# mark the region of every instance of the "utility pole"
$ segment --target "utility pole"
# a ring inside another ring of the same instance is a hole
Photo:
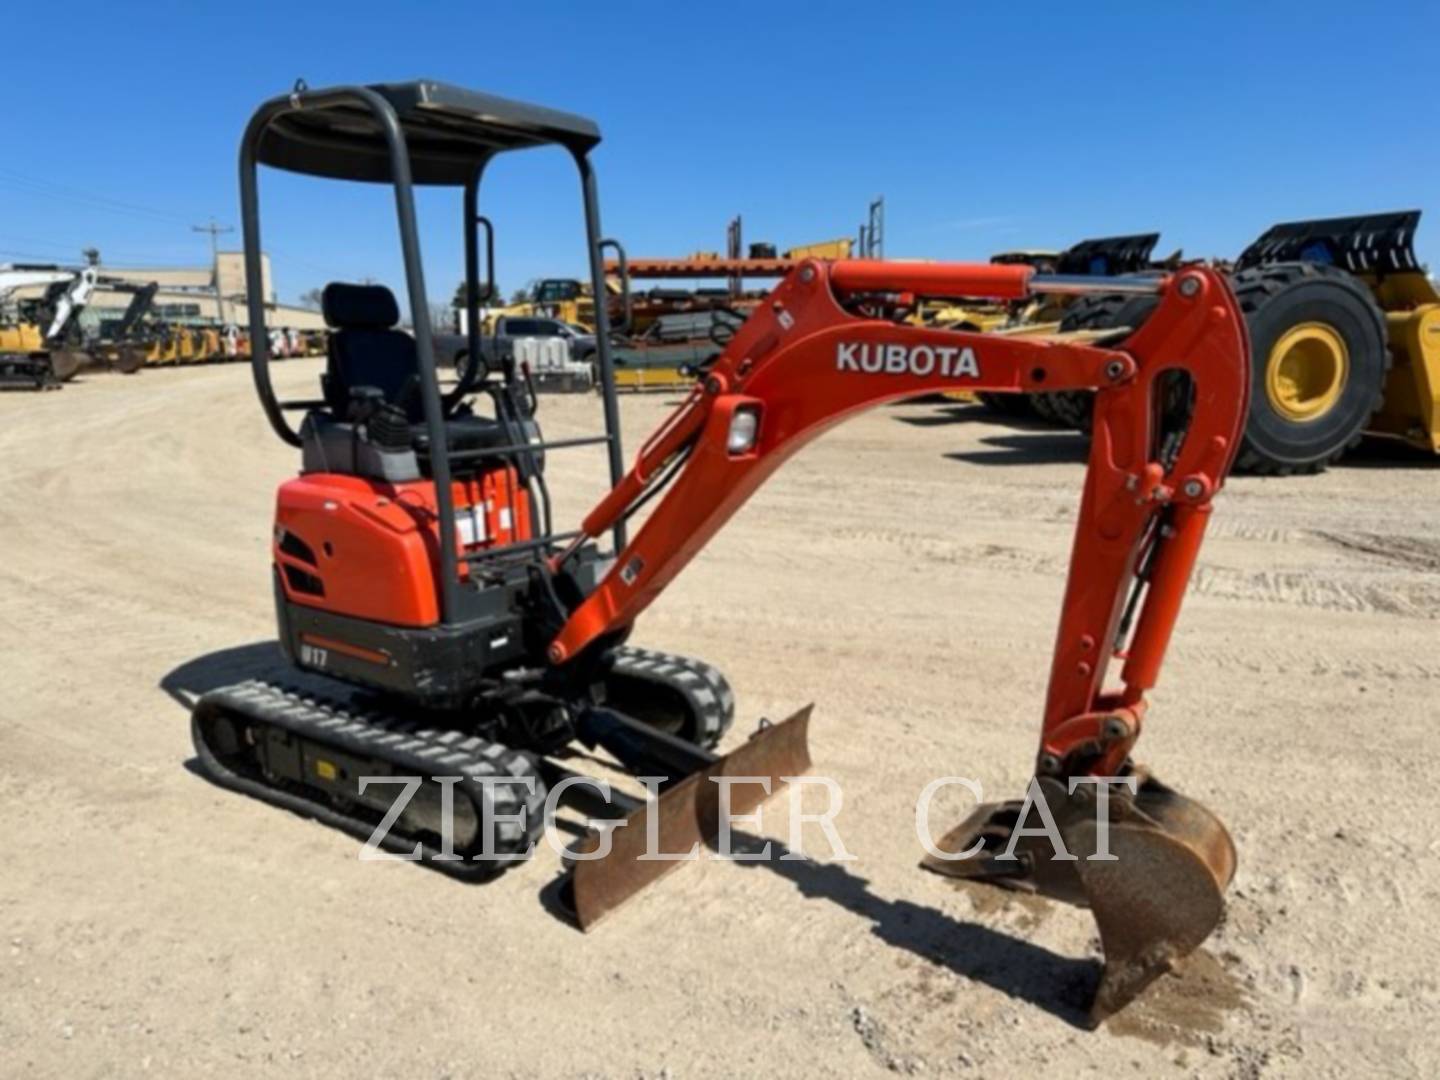
[[[218,260],[218,235],[234,232],[233,227],[219,227],[212,215],[208,225],[200,225],[192,226],[192,231],[205,233],[209,233],[212,252],[212,268],[217,318],[222,325],[230,321],[225,318],[224,304],[220,286],[220,270]]]
[[[878,196],[868,204],[868,221],[859,226],[857,238],[860,258],[871,259],[884,259],[884,196]]]
[[[727,225],[727,244],[726,253],[728,259],[737,261],[741,259],[743,254],[742,241],[742,221],[741,216],[737,214]],[[731,298],[738,298],[743,290],[743,278],[737,275],[729,278],[728,285]]]

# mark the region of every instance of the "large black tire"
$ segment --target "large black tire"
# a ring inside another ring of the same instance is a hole
[[[1082,297],[1068,307],[1061,321],[1061,332],[1125,328],[1136,329],[1145,322],[1158,304],[1158,298],[1147,295],[1099,294]],[[1046,392],[1037,396],[1036,408],[1062,426],[1088,433],[1092,424],[1093,393],[1088,390]]]
[[[1090,432],[1093,407],[1093,394],[1088,391],[1058,391],[1045,393],[1045,411],[1049,414],[1047,418],[1060,427],[1086,433]],[[1037,411],[1041,410],[1037,403]]]
[[[1320,472],[1359,442],[1367,422],[1381,404],[1389,361],[1385,318],[1368,289],[1350,274],[1332,267],[1313,263],[1279,263],[1241,271],[1231,281],[1247,321],[1252,351],[1252,398],[1236,467],[1269,476]],[[1317,416],[1299,421],[1280,410],[1269,393],[1272,354],[1284,335],[1305,324],[1318,324],[1343,341],[1348,361],[1336,401]]]

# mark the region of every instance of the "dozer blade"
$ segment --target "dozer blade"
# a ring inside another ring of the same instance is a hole
[[[648,853],[688,853],[698,844],[711,844],[719,831],[721,786],[711,781],[718,776],[769,778],[769,792],[758,782],[730,785],[730,814],[747,815],[781,787],[785,778],[803,774],[811,767],[807,730],[812,706],[807,706],[778,724],[763,726],[746,743],[698,771],[692,773],[631,814],[610,831],[610,852],[596,859],[579,857],[601,850],[602,835],[593,830],[572,849],[573,866],[568,899],[577,923],[586,930],[635,894],[683,862],[672,858],[643,858]]]
[[[1234,844],[1220,821],[1205,808],[1150,777],[1140,777],[1136,795],[1112,787],[1107,816],[1109,858],[1096,858],[1101,849],[1094,786],[1082,786],[1072,795],[1056,780],[1042,779],[1039,784],[1070,860],[1058,857],[1033,807],[1021,828],[1022,802],[984,804],[938,842],[937,849],[949,853],[977,851],[970,859],[946,859],[928,855],[921,866],[945,875],[1039,894],[1093,910],[1106,962],[1091,1010],[1091,1020],[1097,1024],[1129,1003],[1146,987],[1200,945],[1218,925],[1224,909],[1223,897],[1237,865]],[[1005,855],[1018,828],[1010,858]]]

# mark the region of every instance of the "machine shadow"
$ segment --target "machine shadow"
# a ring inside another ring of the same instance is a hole
[[[952,452],[942,455],[947,459],[988,466],[1003,466],[1074,463],[1082,464],[1088,459],[1089,439],[1084,434],[1067,432],[1059,433],[1050,428],[1031,434],[1015,434],[987,436],[981,439],[981,444],[990,449]]]
[[[276,640],[271,639],[223,649],[188,660],[165,674],[157,684],[178,704],[189,712],[200,696],[218,688],[249,679],[275,680],[293,684],[303,678],[303,673],[287,662]]]
[[[827,901],[871,923],[871,932],[882,942],[1045,1011],[1077,1029],[1090,1030],[1089,1009],[1103,966],[1097,961],[1066,958],[1043,947],[976,923],[956,921],[940,911],[904,900],[887,900],[872,893],[868,881],[849,872],[841,863],[824,864],[791,853],[782,842],[771,840],[770,859],[734,861],[734,865],[749,870],[767,870],[790,882],[802,896]],[[551,880],[540,892],[542,908],[574,926],[573,910],[566,893],[568,875]],[[767,841],[751,834],[731,831],[732,850],[741,854],[759,854]]]
[[[1431,471],[1435,469],[1436,455],[1412,446],[1395,439],[1366,436],[1357,447],[1345,454],[1333,468],[1348,470],[1383,469],[1390,473],[1404,468],[1413,471]]]
[[[1067,958],[1033,943],[975,923],[958,921],[937,910],[905,900],[888,900],[873,894],[866,879],[852,874],[840,863],[819,863],[804,857],[780,858],[792,854],[781,842],[771,841],[771,859],[735,863],[744,868],[765,868],[792,883],[802,896],[826,900],[872,923],[872,933],[888,946],[905,950],[916,956],[1045,1011],[1076,1028],[1089,1030],[1089,1008],[1103,968],[1098,961]],[[764,839],[732,833],[734,849],[760,852]]]
[[[1055,430],[1053,425],[1035,417],[999,415],[982,405],[942,400],[938,405],[925,399],[913,399],[898,403],[895,407],[894,419],[911,426],[922,427],[935,427],[958,423],[984,423],[1001,428],[1022,431],[1046,432]],[[922,404],[928,406],[924,411],[905,412],[900,410]]]

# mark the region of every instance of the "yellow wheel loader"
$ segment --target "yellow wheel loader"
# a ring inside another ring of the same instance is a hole
[[[1422,212],[1411,211],[1279,224],[1270,229],[1238,259],[1235,285],[1243,300],[1248,283],[1265,280],[1274,283],[1248,313],[1256,362],[1254,391],[1242,465],[1272,472],[1315,471],[1353,447],[1363,432],[1395,437],[1429,452],[1440,452],[1440,294],[1415,255],[1413,243]],[[1314,283],[1302,296],[1301,283]]]
[[[1413,244],[1421,213],[1411,211],[1276,224],[1245,250],[1234,264],[1231,282],[1246,317],[1254,358],[1250,405],[1237,468],[1269,476],[1319,472],[1357,445],[1365,433],[1399,439],[1422,450],[1440,453],[1440,294],[1415,255]],[[1061,326],[1065,331],[1137,329],[1155,307],[1148,299],[1118,296],[1085,297],[1071,308]],[[1072,427],[1088,428],[1091,394],[1080,392],[1051,395],[1060,400],[1055,419]]]

